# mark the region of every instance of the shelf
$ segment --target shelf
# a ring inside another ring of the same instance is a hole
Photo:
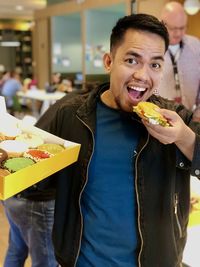
[[[19,41],[21,45],[15,48],[16,54],[15,66],[21,69],[22,74],[22,78],[26,78],[30,76],[32,73],[32,32],[30,31],[22,31],[10,29],[2,29],[4,30],[0,30],[0,41],[5,40]]]

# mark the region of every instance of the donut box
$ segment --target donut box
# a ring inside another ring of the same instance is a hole
[[[77,161],[80,149],[80,144],[65,140],[40,129],[27,123],[22,120],[17,119],[6,112],[4,98],[0,96],[0,122],[1,120],[0,130],[0,199],[4,200],[14,195],[31,186],[73,163]],[[3,136],[2,131],[5,131],[8,136],[8,139]],[[33,142],[31,146],[28,142]]]

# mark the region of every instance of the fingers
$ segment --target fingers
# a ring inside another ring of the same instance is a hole
[[[142,120],[142,121],[150,135],[151,135],[159,141],[164,144],[170,144],[174,142],[175,142],[176,136],[176,131],[168,128],[173,128],[171,127],[165,127],[158,125],[154,125],[145,120]]]
[[[159,113],[160,111],[160,115],[161,114],[168,120],[169,124],[173,125],[180,117],[179,116],[176,112],[170,110],[164,109],[160,109]]]

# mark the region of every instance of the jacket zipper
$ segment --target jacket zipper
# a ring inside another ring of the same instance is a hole
[[[139,152],[136,158],[135,165],[135,171],[136,169],[135,176],[135,184],[136,196],[138,207],[138,228],[141,240],[141,247],[138,258],[138,262],[139,266],[137,267],[141,267],[141,264],[140,259],[143,248],[143,241],[141,229],[140,222],[140,211],[139,207],[140,207],[138,190],[137,183],[137,164],[138,158],[141,153],[148,143],[149,141],[149,132],[147,138],[146,142]],[[81,239],[83,231],[83,218],[81,210],[81,206],[80,201],[81,203],[81,197],[88,180],[88,168],[87,166],[87,171],[86,180],[84,185],[80,193],[79,200],[79,205],[81,216],[81,230],[80,234],[78,250],[77,253],[74,266],[75,267],[77,262],[79,253],[80,253],[81,243]],[[95,141],[94,139],[94,135],[91,129],[81,118],[77,116],[78,119],[88,128],[92,135],[93,143],[93,147],[91,155],[89,161],[88,165],[89,167],[94,150],[94,145]]]
[[[178,193],[175,193],[174,196],[174,211],[177,227],[178,227],[179,237],[182,238],[183,234],[182,235],[182,230],[178,215],[178,211],[179,197]]]
[[[86,180],[84,185],[80,193],[79,198],[79,206],[81,217],[81,229],[78,248],[77,254],[75,260],[74,267],[76,266],[78,258],[79,252],[80,254],[81,243],[81,239],[83,231],[83,218],[81,208],[81,197],[86,185],[88,181],[88,167],[91,161],[92,156],[94,151],[94,135],[91,129],[81,118],[77,116],[78,119],[88,128],[92,135],[93,143],[93,147],[91,155],[89,161],[87,168]]]
[[[147,138],[145,145],[144,143],[144,145],[138,153],[138,154],[135,161],[135,184],[136,196],[138,208],[138,219],[137,217],[138,223],[138,228],[141,241],[141,246],[138,257],[138,267],[141,267],[141,256],[143,249],[144,242],[143,240],[141,228],[140,219],[140,204],[138,191],[137,180],[138,182],[137,168],[137,164],[138,158],[141,153],[143,150],[147,145],[149,141],[149,132]]]

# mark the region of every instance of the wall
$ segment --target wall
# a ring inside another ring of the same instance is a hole
[[[81,33],[81,20],[79,14],[73,14],[66,16],[56,16],[52,18],[52,24],[51,22],[52,27],[51,31],[52,37],[52,54],[54,62],[52,65],[52,72],[81,72],[82,66],[82,59],[81,61],[82,56]],[[63,59],[66,63],[65,65],[62,63]],[[67,67],[67,60],[69,61],[69,65]]]
[[[199,38],[200,38],[200,29],[199,25],[200,21],[200,10],[197,14],[193,15],[188,15],[188,21],[187,34],[193,35]],[[177,0],[177,2],[181,2],[179,3],[184,4],[184,0]],[[167,2],[169,2],[168,0]]]
[[[90,22],[83,12],[89,12],[93,9],[94,12],[96,8],[99,11],[104,8],[106,8],[110,5],[114,5],[125,4],[125,13],[130,15],[131,5],[131,0],[85,0],[79,4],[75,1],[66,1],[68,0],[62,1],[60,0],[58,4],[51,4],[55,1],[51,0],[51,3],[48,7],[42,10],[35,12],[35,20],[37,21],[51,18],[55,16],[62,16],[66,14],[79,13],[81,14],[81,43],[83,52],[81,58],[82,56],[82,66],[83,74],[98,73],[103,73],[103,68],[100,68],[92,70],[92,65],[85,63],[85,59],[87,56],[87,45],[94,41],[89,37],[91,31],[86,28],[94,28],[98,29],[99,24],[102,28],[93,32],[91,32],[93,36],[96,34],[98,39],[99,35],[102,38],[99,42],[100,46],[103,41],[106,49],[108,48],[104,40],[108,38],[108,34],[107,30],[111,31],[110,30],[111,24],[105,26],[104,19],[107,17],[103,15],[101,19],[96,18],[93,12],[89,16],[91,17]],[[154,15],[159,18],[161,9],[165,3],[170,1],[164,0],[136,0],[137,11],[143,13],[148,13]],[[200,13],[194,16],[189,16],[188,27],[188,33],[193,35],[200,36],[200,29],[198,25],[200,20]],[[41,57],[35,55],[36,61],[36,66],[42,65],[46,64],[46,68],[49,68],[49,72],[51,72],[51,59],[50,60],[50,66],[48,62],[48,58],[46,58],[46,63],[42,62]],[[48,42],[47,46],[52,44],[51,35],[46,36],[46,42]],[[105,35],[99,34],[100,30],[105,28]],[[39,81],[42,76],[41,72],[37,72],[40,77],[38,77]],[[35,49],[35,50],[38,55],[38,49]],[[177,1],[183,3],[183,0]],[[99,21],[97,26],[97,21]],[[51,54],[49,57],[51,58]],[[46,74],[47,76],[47,69]]]
[[[49,19],[45,18],[37,20],[34,31],[34,35],[35,39],[33,43],[34,43],[34,56],[35,56],[34,60],[35,78],[37,79],[39,88],[44,88],[46,82],[50,80],[51,62],[50,50],[51,48],[51,41],[49,37],[50,36],[49,31],[50,25]]]
[[[155,16],[159,18],[161,9],[162,9],[163,5],[167,2],[169,1],[163,0],[158,0],[160,1],[156,0],[157,1],[153,0],[138,0],[138,12],[143,13],[147,13]]]
[[[170,2],[170,0],[162,0],[156,1],[156,6],[155,4],[155,0],[138,0],[138,10],[139,12],[148,13],[154,15],[159,18],[161,9],[165,3]],[[200,21],[200,10],[197,14],[193,15],[188,15],[188,24],[187,33],[198,37],[200,38],[200,29],[199,25]],[[184,3],[184,0],[176,0],[176,2],[178,2],[182,4]]]
[[[102,61],[102,57],[104,53],[109,51],[110,47],[109,46],[110,33],[117,19],[125,15],[125,8],[122,6],[121,12],[117,11],[116,12],[104,9],[100,10],[91,10],[87,11],[86,16],[86,58],[85,56],[86,62],[86,74],[104,74],[105,72]]]
[[[200,13],[199,11],[196,15],[190,16],[189,17],[188,22],[188,26],[187,33],[198,37],[199,39],[200,37],[200,26],[199,28],[200,20]]]

